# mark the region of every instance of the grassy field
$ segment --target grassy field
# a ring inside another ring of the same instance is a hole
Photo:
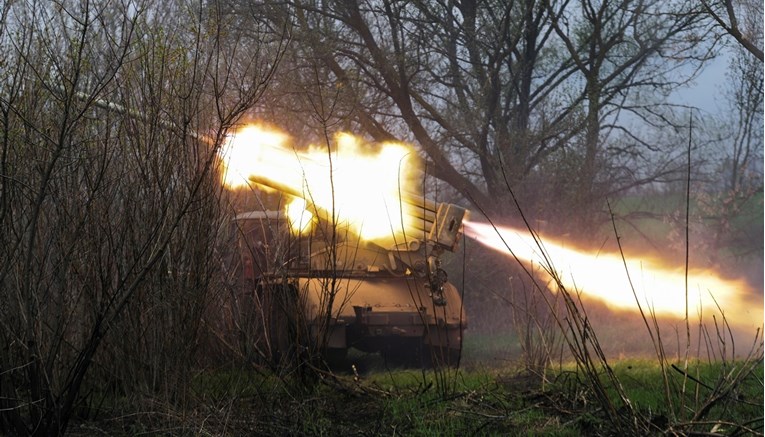
[[[345,371],[318,373],[312,384],[306,385],[289,375],[278,376],[249,369],[203,371],[196,375],[186,397],[174,406],[156,404],[149,399],[122,399],[92,420],[80,422],[70,429],[74,435],[400,435],[427,436],[498,435],[612,435],[619,431],[608,418],[583,374],[572,364],[549,370],[545,379],[511,367],[464,370],[444,369],[437,371],[373,369],[364,374]],[[664,374],[656,362],[648,360],[623,360],[613,364],[612,368],[628,398],[632,416],[639,418],[655,433],[676,432],[683,434],[739,435],[763,432],[762,415],[763,408],[762,361],[758,362],[733,390],[721,392],[718,383],[721,375],[729,375],[741,369],[742,363],[677,363]],[[624,408],[613,387],[606,388],[615,408]],[[694,417],[711,398],[716,399],[702,416]]]

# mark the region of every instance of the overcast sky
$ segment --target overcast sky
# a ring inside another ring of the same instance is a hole
[[[708,63],[706,67],[696,79],[695,84],[684,90],[677,92],[677,95],[672,97],[675,103],[684,104],[695,107],[709,114],[717,114],[722,111],[727,110],[728,104],[726,100],[727,80],[726,74],[729,64],[729,56],[721,55],[714,60]]]

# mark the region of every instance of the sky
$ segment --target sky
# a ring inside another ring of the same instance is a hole
[[[694,84],[685,89],[677,91],[672,97],[677,103],[685,104],[696,107],[708,115],[716,115],[726,110],[728,106],[726,92],[727,71],[729,66],[730,56],[723,53],[715,59],[709,62],[704,69],[695,80]]]

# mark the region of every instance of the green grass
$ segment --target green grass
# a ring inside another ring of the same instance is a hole
[[[323,373],[312,386],[303,386],[297,381],[252,369],[207,370],[196,374],[190,386],[190,394],[181,405],[155,405],[149,399],[126,404],[124,413],[79,424],[72,429],[72,434],[97,432],[113,435],[161,434],[168,435],[398,435],[425,436],[504,435],[574,436],[585,434],[612,434],[614,430],[581,373],[572,364],[549,370],[547,383],[520,373],[512,367],[465,370],[445,369],[439,372],[415,370],[372,371],[364,375]],[[633,407],[640,416],[665,428],[674,423],[687,423],[711,391],[670,368],[668,373],[674,406],[670,408],[666,400],[661,369],[655,361],[630,359],[613,363],[612,367]],[[709,431],[714,421],[747,424],[757,432],[762,433],[763,386],[762,381],[763,364],[758,362],[751,376],[705,415],[706,424],[684,430]],[[712,389],[721,376],[730,374],[740,363],[715,363],[691,362],[687,372]],[[615,406],[619,402],[613,387],[607,387]],[[717,429],[734,430],[730,425]],[[686,395],[680,396],[684,383]]]
[[[705,363],[691,360],[686,367],[682,362],[670,363],[675,365],[667,369],[670,387],[678,394],[676,403],[683,401],[693,409],[698,409],[705,400],[714,392],[722,389],[722,381],[742,368],[743,362],[725,362]],[[627,361],[618,365],[615,369],[620,379],[629,387],[628,394],[638,407],[644,410],[652,409],[655,411],[667,405],[663,393],[664,388],[661,379],[657,377],[661,369],[653,362],[639,361],[633,362]],[[753,369],[753,374],[745,380],[725,397],[724,401],[736,403],[734,407],[727,409],[725,415],[718,415],[717,419],[741,419],[749,415],[762,413],[763,388],[762,381],[757,380],[763,373],[763,363],[759,362]],[[681,400],[679,393],[684,391],[686,395]],[[757,401],[760,405],[751,405],[749,401]],[[715,416],[714,410],[710,415]]]
[[[688,362],[687,366],[680,362],[666,364],[666,382],[661,368],[655,360],[629,359],[613,363],[611,367],[633,409],[641,416],[654,423],[675,422],[687,425],[689,430],[699,431],[704,425],[689,425],[692,421],[710,423],[722,422],[734,424],[754,424],[755,431],[762,432],[763,390],[763,361],[750,365],[744,362],[702,362],[694,360]],[[567,382],[576,376],[582,377],[575,370],[575,366],[569,365],[562,368],[559,375],[569,375],[554,382],[551,391],[571,394],[573,389]],[[613,404],[618,408],[623,406],[614,388],[602,373],[601,378]],[[724,382],[743,369],[751,370],[730,391]],[[713,398],[718,395],[707,412],[696,417]],[[733,429],[732,425],[727,425],[727,429]]]
[[[517,336],[513,330],[507,329],[501,329],[494,333],[473,331],[469,327],[465,334],[463,343],[462,360],[462,366],[469,369],[478,368],[476,369],[484,368],[505,367],[511,364],[520,357],[522,353]]]
[[[471,370],[444,369],[440,372],[416,370],[371,371],[365,375],[321,373],[311,386],[301,386],[299,381],[249,369],[208,370],[198,373],[193,379],[189,396],[182,405],[154,407],[152,413],[141,413],[148,403],[136,403],[137,411],[91,423],[80,429],[99,430],[114,435],[128,435],[138,433],[181,435],[398,435],[425,436],[505,435],[572,436],[586,434],[611,434],[615,431],[582,374],[572,364],[549,370],[546,383],[513,367],[482,368]],[[672,396],[672,407],[667,403],[661,370],[655,361],[631,359],[613,363],[612,368],[637,414],[645,420],[657,424],[657,431],[678,423],[683,430],[709,431],[714,421],[746,424],[761,434],[763,401],[762,362],[757,363],[752,374],[704,417],[706,423],[693,428],[687,424],[711,391],[673,369],[667,370]],[[740,363],[709,363],[693,361],[688,367],[688,374],[712,389],[721,376],[730,374]],[[602,378],[614,405],[620,406],[615,390]],[[722,429],[733,430],[726,424]]]

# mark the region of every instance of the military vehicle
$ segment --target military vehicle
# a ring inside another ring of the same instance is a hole
[[[239,232],[242,275],[250,290],[258,317],[256,322],[262,331],[260,349],[274,363],[303,354],[318,356],[331,365],[342,363],[349,348],[370,353],[379,352],[387,364],[395,366],[457,366],[460,358],[463,334],[467,324],[460,294],[441,267],[441,256],[446,251],[455,251],[461,238],[462,222],[468,211],[454,204],[438,203],[417,195],[400,196],[410,207],[407,214],[413,215],[413,225],[387,247],[373,241],[366,241],[332,218],[332,213],[313,207],[311,231],[302,232],[290,231],[291,220],[284,211],[255,211],[238,214],[234,221]],[[253,182],[276,189],[289,196],[300,197],[300,193],[253,176]]]

